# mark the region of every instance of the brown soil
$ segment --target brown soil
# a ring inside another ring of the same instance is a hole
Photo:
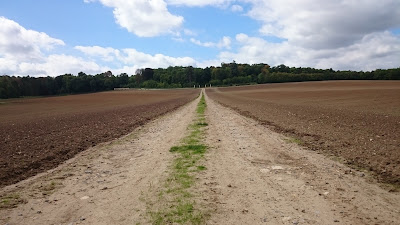
[[[143,90],[127,91],[120,91],[58,97],[26,99],[16,99],[4,101],[0,106],[0,187],[14,183],[39,173],[55,167],[80,152],[99,143],[111,140],[129,133],[135,128],[158,116],[173,110],[189,102],[198,96],[199,90],[188,89],[186,90],[165,90],[147,91]]]
[[[329,82],[313,82],[260,85],[241,87],[207,89],[208,96],[224,105],[236,110],[243,115],[256,119],[274,130],[302,140],[302,144],[310,149],[324,152],[328,155],[341,157],[346,163],[373,171],[381,182],[385,182],[400,185],[400,82],[394,81],[333,81]]]
[[[317,152],[305,149],[282,135],[274,132],[257,121],[243,116],[236,112],[220,105],[206,96],[207,107],[206,112],[207,124],[204,142],[208,147],[205,157],[200,163],[207,169],[196,173],[196,181],[190,192],[197,209],[207,212],[207,224],[397,224],[400,219],[400,193],[388,191],[364,179],[370,175],[352,169]],[[189,132],[187,128],[195,120],[197,100],[137,128],[130,134],[118,139],[91,147],[56,168],[15,184],[0,188],[0,211],[0,224],[152,224],[149,209],[154,204],[164,205],[159,200],[159,190],[163,190],[173,165],[174,153],[168,152],[171,147],[178,144]]]

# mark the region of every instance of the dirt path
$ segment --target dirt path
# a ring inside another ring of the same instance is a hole
[[[126,137],[87,150],[55,170],[3,189],[0,194],[11,190],[23,198],[29,199],[27,204],[21,204],[17,208],[6,210],[0,210],[0,224],[125,224],[146,223],[146,202],[140,199],[153,187],[161,185],[164,180],[167,168],[173,156],[168,150],[186,135],[188,125],[194,119],[197,100],[189,104],[138,129]]]
[[[208,123],[207,142],[211,149],[206,157],[206,164],[207,170],[200,179],[199,186],[204,192],[204,198],[206,203],[215,210],[209,221],[210,224],[399,224],[400,218],[400,195],[396,193],[389,193],[374,184],[367,183],[362,173],[353,171],[338,163],[311,151],[305,150],[286,138],[269,130],[251,119],[246,118],[206,98],[208,106]]]
[[[350,169],[317,153],[303,149],[291,140],[269,130],[264,126],[216,103],[206,97],[207,106],[206,115],[208,124],[205,141],[209,147],[205,156],[204,164],[207,169],[199,173],[196,183],[194,199],[211,213],[206,224],[398,224],[400,220],[400,193],[389,193],[378,186],[365,181],[365,174]],[[146,213],[146,201],[141,198],[152,196],[164,184],[169,166],[174,156],[168,150],[188,134],[187,126],[194,120],[197,100],[140,128],[131,134],[123,138],[91,148],[66,163],[57,169],[1,190],[0,196],[11,191],[28,200],[27,204],[20,204],[17,208],[0,210],[0,224],[148,224]]]

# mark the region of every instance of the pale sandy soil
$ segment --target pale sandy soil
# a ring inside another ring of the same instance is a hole
[[[196,185],[193,189],[196,202],[210,214],[206,224],[400,224],[400,193],[391,193],[381,188],[376,184],[366,181],[369,175],[356,171],[352,171],[341,164],[316,153],[303,149],[283,136],[273,132],[251,119],[246,118],[229,109],[221,106],[206,97],[207,107],[206,114],[209,125],[206,129],[205,143],[210,147],[202,163],[207,169],[199,173]],[[146,213],[146,198],[156,198],[157,191],[164,183],[174,156],[169,150],[188,134],[187,126],[194,121],[197,100],[171,113],[170,113],[139,128],[131,134],[118,140],[91,148],[54,170],[0,190],[0,195],[11,192],[16,192],[29,201],[25,204],[20,204],[17,208],[0,210],[0,224],[149,224],[149,219]]]

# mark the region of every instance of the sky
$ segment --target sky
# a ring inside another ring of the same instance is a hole
[[[283,64],[292,67],[311,67],[325,69],[366,71],[400,67],[400,0],[201,0],[26,0],[0,0],[0,75],[31,76],[56,76],[67,73],[77,74],[82,71],[88,74],[94,74],[111,71],[116,75],[122,73],[135,74],[136,70],[142,68],[165,68],[169,66],[190,66],[199,67],[216,66],[234,61],[238,63],[266,63],[272,66]]]

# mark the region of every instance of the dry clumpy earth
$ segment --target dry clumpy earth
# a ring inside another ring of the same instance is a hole
[[[299,142],[310,149],[323,152],[334,157],[340,157],[345,163],[372,171],[376,174],[379,181],[400,185],[400,81],[330,81],[328,82],[311,82],[261,85],[223,88],[218,88],[207,90],[209,97],[224,105],[237,111],[243,115],[257,120],[275,131],[294,137]]]
[[[293,139],[273,131],[258,121],[241,115],[237,112],[221,105],[207,96],[208,90],[205,95],[207,106],[205,114],[206,125],[204,132],[204,144],[208,146],[204,158],[198,162],[206,169],[195,172],[195,183],[188,191],[194,206],[190,211],[205,212],[204,224],[343,224],[397,224],[400,219],[400,193],[390,192],[364,179],[370,175],[361,176],[363,172],[353,170],[346,166],[323,155],[293,143]],[[172,147],[180,144],[190,131],[188,127],[194,122],[197,114],[196,107],[200,97],[197,100],[137,127],[126,136],[88,148],[55,168],[15,184],[6,186],[0,189],[0,224],[152,224],[151,207],[168,207],[174,203],[174,198],[169,199],[170,204],[159,198],[173,168],[176,155],[169,151]]]
[[[176,109],[194,99],[199,95],[199,90],[189,89],[185,90],[157,90],[153,91],[147,90],[119,91],[57,97],[3,100],[0,106],[0,187],[17,182],[54,167],[91,146],[117,138],[130,132],[137,127],[156,117]]]

